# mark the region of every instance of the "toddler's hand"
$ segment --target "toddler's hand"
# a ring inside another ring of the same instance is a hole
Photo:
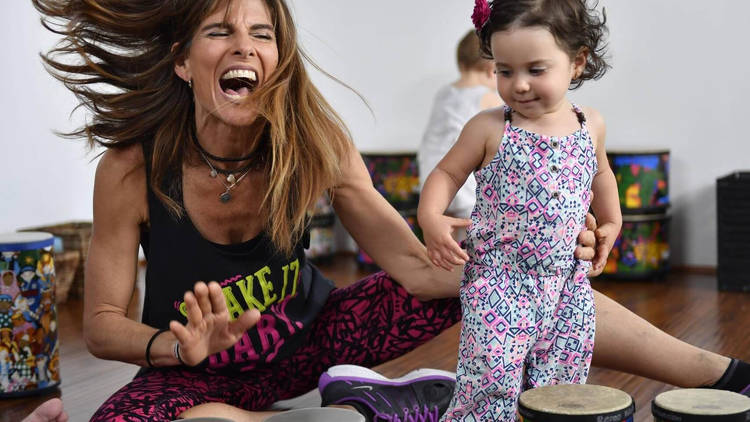
[[[454,266],[459,265],[464,265],[469,259],[467,254],[453,238],[452,234],[456,228],[465,227],[471,225],[471,220],[440,215],[436,215],[428,219],[423,219],[419,221],[420,226],[423,231],[429,258],[433,264],[449,271],[453,270]]]

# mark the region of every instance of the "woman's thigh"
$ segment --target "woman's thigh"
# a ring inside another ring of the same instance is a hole
[[[434,337],[461,319],[461,306],[458,298],[421,301],[412,296],[385,272],[379,272],[363,279],[353,285],[333,291],[311,330],[311,346],[324,352],[321,356],[327,366],[339,364],[355,364],[365,366],[373,366],[402,355]]]
[[[172,421],[185,411],[200,404],[212,402],[224,403],[246,410],[263,409],[269,407],[273,400],[273,395],[266,395],[263,390],[275,388],[272,376],[264,371],[259,371],[251,376],[244,374],[240,376],[214,375],[203,372],[178,367],[146,371],[141,373],[107,400],[92,417],[92,421]]]

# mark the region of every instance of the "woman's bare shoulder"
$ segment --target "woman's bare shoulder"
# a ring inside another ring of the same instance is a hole
[[[147,182],[145,160],[142,147],[139,143],[121,148],[110,148],[102,154],[97,166],[94,191],[95,201],[95,208],[97,202],[103,200],[113,205],[117,204],[126,208],[120,211],[124,213],[132,212],[136,213],[139,220],[145,220],[147,213]]]

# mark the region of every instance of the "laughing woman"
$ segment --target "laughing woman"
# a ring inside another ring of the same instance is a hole
[[[344,125],[307,77],[290,12],[283,0],[208,0],[174,1],[33,0],[48,28],[64,37],[60,45],[44,57],[48,70],[71,90],[91,113],[90,123],[70,136],[80,136],[107,148],[97,167],[94,194],[94,230],[86,269],[84,335],[89,349],[95,356],[143,366],[133,380],[100,406],[93,420],[168,420],[193,416],[224,416],[239,420],[262,420],[272,402],[307,392],[328,367],[342,363],[372,366],[405,353],[458,321],[461,314],[457,293],[461,268],[449,272],[432,266],[423,247],[400,216],[374,188]],[[717,381],[730,361],[676,341],[603,296],[596,295],[598,334],[595,361],[681,385],[697,385]],[[314,202],[327,191],[332,196],[336,213],[361,247],[386,271],[338,290],[305,259],[306,225]],[[126,312],[135,284],[139,244],[148,260],[142,322],[127,319]],[[594,255],[594,233],[583,232],[577,254],[590,260]],[[423,407],[444,409],[451,389]],[[650,341],[652,353],[623,346]],[[654,360],[660,350],[670,352],[670,361]],[[403,410],[370,408],[366,412],[399,412]]]

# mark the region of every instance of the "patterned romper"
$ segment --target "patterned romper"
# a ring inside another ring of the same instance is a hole
[[[593,295],[587,276],[590,264],[574,258],[573,253],[590,204],[592,180],[597,170],[596,156],[582,110],[574,106],[581,128],[571,135],[563,137],[542,136],[511,125],[511,108],[505,107],[505,129],[498,152],[487,166],[475,172],[477,203],[472,213],[466,246],[472,260],[466,265],[460,291],[463,313],[463,324],[459,348],[456,390],[443,420],[486,421],[510,421],[515,419],[516,400],[522,391],[537,386],[564,383],[584,383],[588,374],[594,343],[595,319]]]

